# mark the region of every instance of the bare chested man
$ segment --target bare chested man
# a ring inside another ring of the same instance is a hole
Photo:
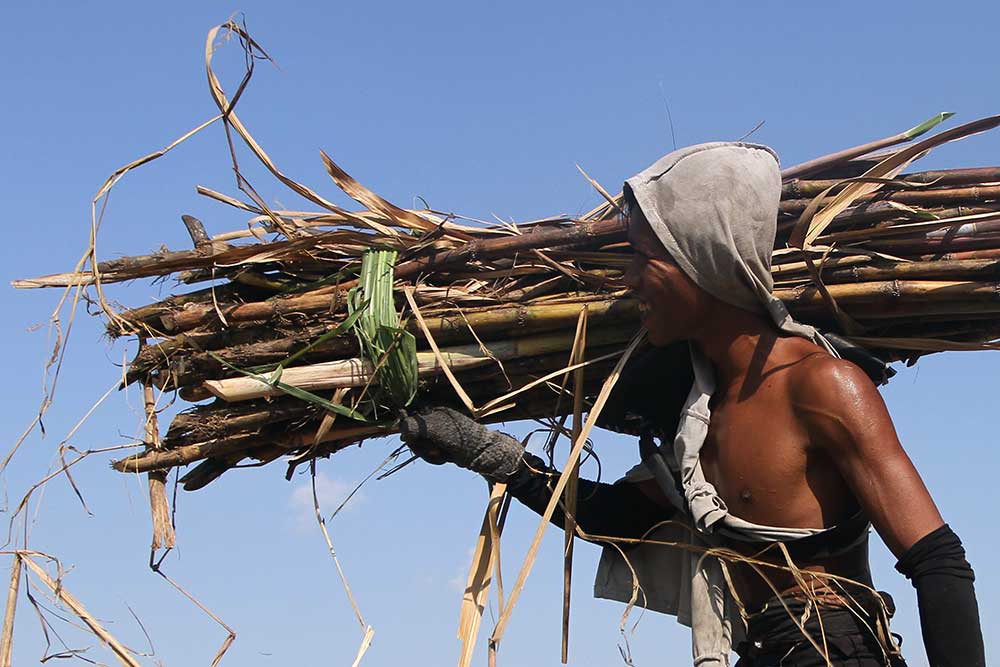
[[[916,586],[925,646],[932,666],[978,667],[985,664],[972,572],[957,537],[944,522],[917,471],[902,448],[879,392],[864,371],[806,338],[781,331],[765,312],[734,306],[702,289],[677,263],[646,218],[640,201],[629,205],[628,236],[635,256],[625,281],[640,301],[649,342],[659,348],[687,340],[711,365],[714,375],[710,421],[700,449],[700,471],[730,515],[755,526],[813,530],[815,535],[785,542],[797,568],[818,574],[795,578],[779,549],[764,549],[762,559],[778,565],[762,572],[737,563],[730,564],[735,592],[747,612],[744,640],[736,646],[742,667],[904,664],[885,626],[887,597],[875,596],[868,565],[867,530],[869,521],[899,561],[898,567]],[[489,431],[456,412],[440,408],[409,417],[401,424],[404,440],[431,462],[451,461],[508,484],[512,495],[539,512],[548,504],[551,471],[509,437]],[[581,483],[576,519],[586,534],[616,537],[642,538],[657,524],[686,514],[669,501],[661,478],[613,484]],[[760,554],[767,543],[729,538],[724,531],[713,543],[747,555]],[[805,610],[810,610],[804,627],[797,624]],[[663,405],[666,411],[677,412],[678,405]],[[808,582],[809,596],[802,592],[802,581]],[[561,526],[560,512],[552,520]]]

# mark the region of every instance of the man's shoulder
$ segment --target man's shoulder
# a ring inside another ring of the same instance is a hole
[[[835,430],[856,427],[878,414],[891,422],[877,387],[860,367],[850,361],[834,357],[825,352],[807,355],[789,368],[788,387],[792,407],[807,428],[816,427],[825,432],[836,423]]]
[[[851,396],[861,395],[870,396],[879,392],[869,377],[859,366],[848,360],[835,357],[817,347],[814,351],[802,356],[798,362],[790,364],[788,368],[788,382],[793,398],[804,398],[811,397],[827,399],[845,399]]]

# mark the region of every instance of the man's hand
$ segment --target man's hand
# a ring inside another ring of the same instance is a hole
[[[400,437],[415,454],[434,464],[449,462],[479,473],[491,481],[504,481],[519,468],[524,452],[523,446],[511,436],[488,429],[451,408],[435,407],[408,414],[399,421]]]

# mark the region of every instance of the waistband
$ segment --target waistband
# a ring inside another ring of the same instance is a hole
[[[787,594],[769,599],[757,611],[747,614],[747,639],[735,649],[744,658],[791,655],[798,652],[817,653],[813,643],[835,655],[846,657],[863,657],[884,658],[884,664],[901,665],[898,643],[889,632],[888,622],[896,609],[889,593],[865,591],[851,596],[828,593],[810,600],[799,594]]]

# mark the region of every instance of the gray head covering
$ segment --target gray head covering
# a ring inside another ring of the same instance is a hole
[[[778,158],[772,149],[762,145],[734,142],[713,142],[688,147],[671,152],[640,173],[627,180],[625,185],[670,256],[699,287],[720,300],[743,309],[765,313],[786,333],[805,337],[828,349],[829,345],[814,329],[793,321],[784,306],[772,293],[773,281],[770,270],[781,184]]]
[[[781,187],[777,155],[768,147],[748,143],[716,142],[687,147],[670,153],[624,184],[673,260],[702,289],[725,303],[769,317],[783,334],[805,337],[837,357],[836,351],[816,329],[793,320],[780,300],[773,295],[770,267]],[[719,560],[645,543],[630,550],[628,567],[616,550],[605,548],[595,583],[595,596],[626,601],[631,597],[633,572],[638,575],[645,594],[644,606],[677,615],[683,623],[692,625],[694,663],[700,667],[727,665],[732,640],[740,635],[740,628]],[[700,462],[700,450],[708,434],[711,415],[709,403],[715,388],[714,370],[709,360],[692,344],[691,351],[694,379],[672,446],[664,445],[660,452],[667,466],[680,477],[683,495],[673,494],[680,509],[687,513],[690,527],[663,526],[651,538],[712,547],[717,535],[764,542],[794,539],[824,531],[755,524],[731,515],[713,485],[706,480]],[[630,470],[625,479],[631,481],[656,478],[654,461],[647,460]]]

